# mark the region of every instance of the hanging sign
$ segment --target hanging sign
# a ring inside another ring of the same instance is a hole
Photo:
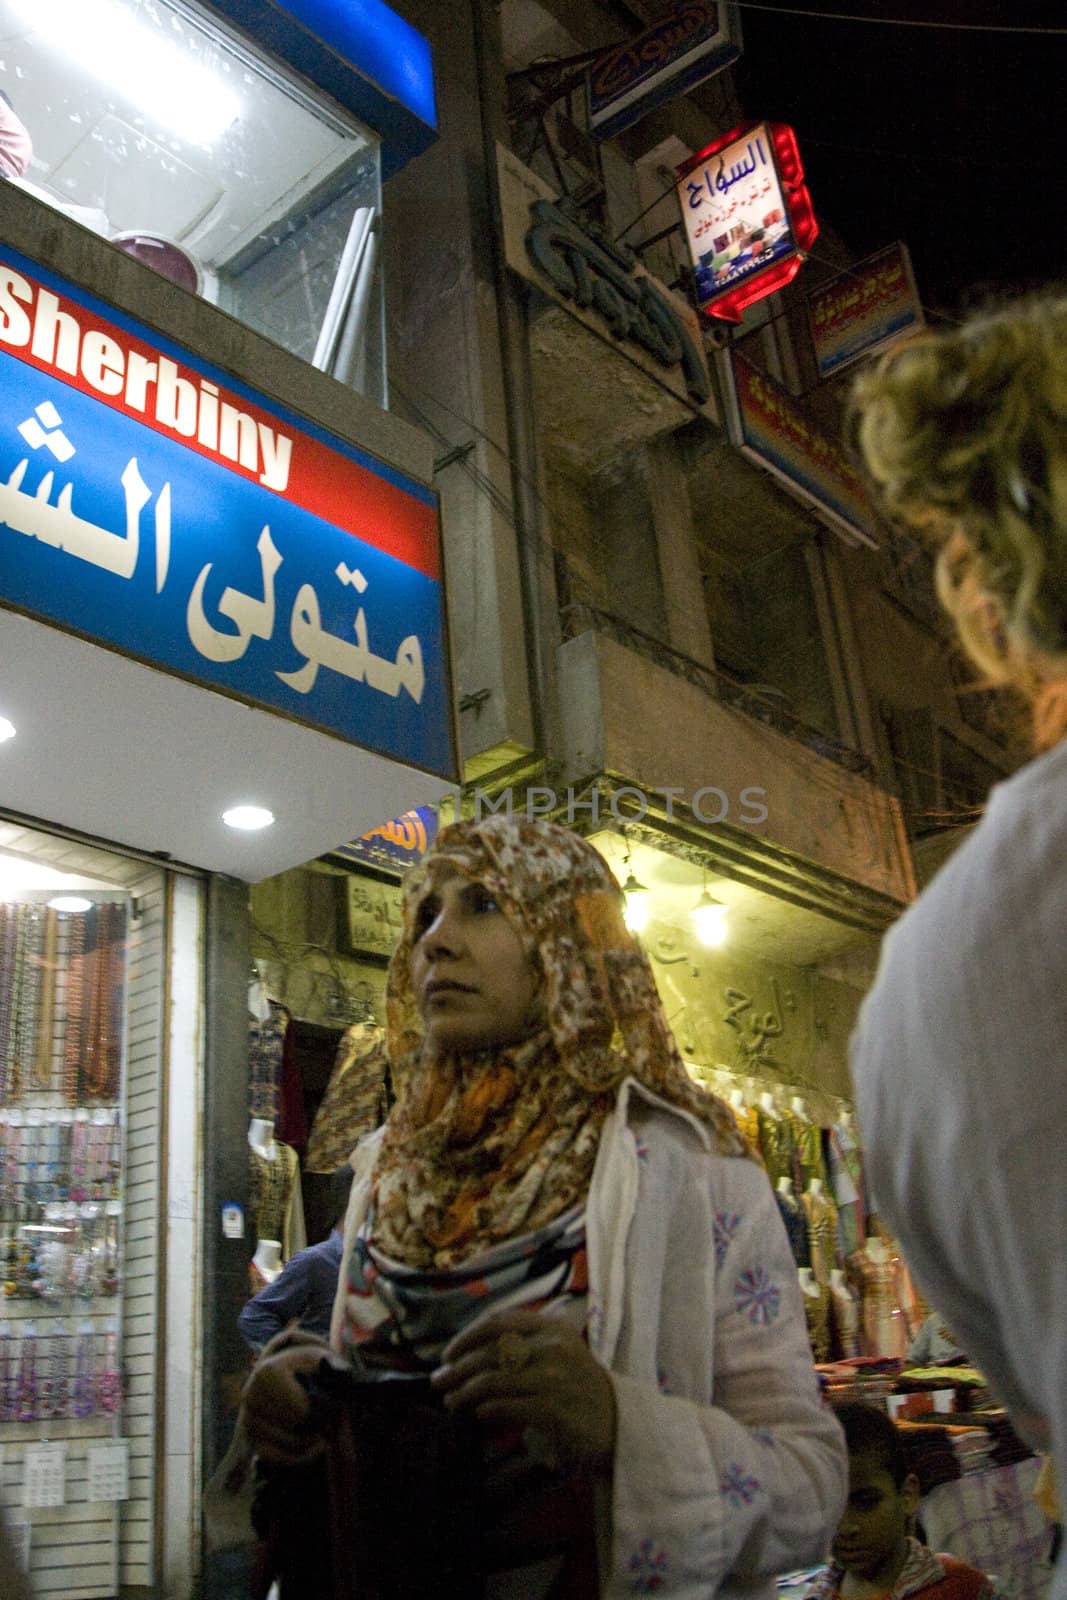
[[[436,836],[438,828],[438,811],[433,805],[410,810],[398,818],[375,827],[358,839],[337,848],[331,854],[349,861],[358,862],[393,873],[404,872],[423,855]]]
[[[799,501],[814,510],[850,544],[862,543],[877,550],[878,542],[868,531],[875,517],[863,481],[838,444],[806,415],[801,403],[762,372],[732,352],[733,404],[730,408],[730,433],[744,455],[769,471]]]
[[[879,348],[924,326],[924,318],[906,245],[900,241],[861,262],[852,265],[807,296],[814,352],[820,376],[828,377]]]
[[[746,307],[780,289],[795,277],[818,231],[793,130],[782,124],[764,122],[733,130],[678,169],[677,192],[693,267],[698,303],[705,313],[725,320],[739,322]]]
[[[704,81],[738,59],[741,51],[731,36],[724,5],[714,0],[683,0],[641,34],[599,55],[590,68],[588,81],[589,127],[595,139],[609,139],[660,105]]]
[[[454,771],[436,499],[431,490],[289,412],[122,314],[12,252],[0,251],[0,601],[161,668],[444,777]]]

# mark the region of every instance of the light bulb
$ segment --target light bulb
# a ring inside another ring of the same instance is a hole
[[[622,886],[625,901],[624,920],[631,932],[638,933],[643,931],[649,921],[651,895],[649,890],[637,880],[631,868],[625,882]]]
[[[49,908],[60,912],[75,914],[83,913],[92,909],[92,901],[82,896],[72,895],[56,896],[48,902]]]
[[[199,145],[214,143],[238,117],[242,104],[220,76],[179,45],[165,30],[135,16],[131,8],[112,0],[14,0],[25,24],[46,36],[50,47],[70,57],[81,71],[128,95],[134,84],[139,104],[180,138]]]
[[[715,901],[705,890],[697,904],[689,914],[694,923],[696,935],[700,942],[706,946],[713,947],[722,945],[726,940],[728,931],[727,922],[728,908],[725,904]]]
[[[227,809],[222,815],[222,819],[227,826],[244,831],[255,831],[272,825],[275,819],[273,813],[267,808],[252,804],[242,804]]]
[[[14,737],[16,733],[15,725],[6,717],[0,716],[0,744]]]

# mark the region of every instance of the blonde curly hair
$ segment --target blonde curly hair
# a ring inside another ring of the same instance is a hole
[[[962,644],[990,682],[1020,691],[1030,707],[1036,748],[1048,748],[1067,733],[1067,299],[1044,296],[974,317],[953,331],[923,334],[888,353],[855,381],[851,415],[852,434],[886,512],[931,539],[937,551],[936,576],[939,597],[956,625]]]

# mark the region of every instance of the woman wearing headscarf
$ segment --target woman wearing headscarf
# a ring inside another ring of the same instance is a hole
[[[1053,1454],[1063,1482],[1067,1477],[1067,1078],[1063,1068],[1067,1017],[1067,298],[1048,294],[903,344],[864,374],[856,387],[856,437],[881,501],[892,517],[918,531],[935,553],[938,594],[985,686],[1004,686],[1028,713],[1034,758],[990,792],[983,817],[883,942],[878,974],[860,1014],[851,1052],[870,1185],[922,1286],[1031,1443]],[[1067,1565],[1059,1563],[1054,1593],[1067,1597]]]
[[[820,1402],[792,1258],[767,1175],[751,1157],[728,1108],[689,1079],[663,1014],[647,958],[624,925],[621,893],[605,860],[583,839],[559,826],[494,817],[445,829],[405,886],[403,932],[388,975],[388,1039],[397,1102],[384,1128],[359,1145],[331,1340],[335,1360],[366,1371],[425,1371],[444,1413],[477,1428],[493,1468],[483,1506],[490,1549],[502,1524],[488,1594],[533,1596],[652,1593],[682,1597],[772,1593],[774,1574],[822,1558],[843,1502],[845,1470],[839,1427]],[[284,1351],[262,1363],[245,1402],[249,1431],[262,1457],[292,1461],[312,1450],[317,1420],[298,1376],[319,1358],[306,1350]],[[508,1531],[534,1528],[540,1539],[515,1538],[508,1563]]]

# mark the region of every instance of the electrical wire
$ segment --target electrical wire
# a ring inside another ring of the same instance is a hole
[[[961,33],[1000,34],[1049,37],[1067,36],[1067,26],[1055,26],[960,22],[878,16],[809,10],[805,8],[765,3],[765,0],[731,0],[739,9],[782,15],[802,17],[809,20],[845,22],[946,31]]]

